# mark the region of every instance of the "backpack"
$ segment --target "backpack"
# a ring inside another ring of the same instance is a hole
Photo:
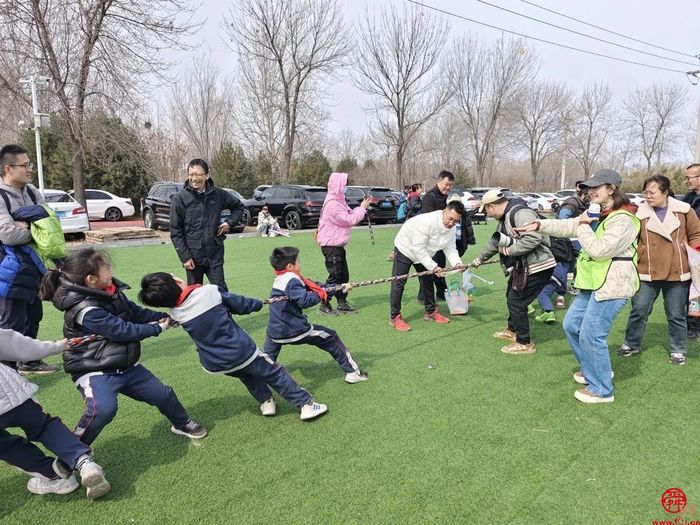
[[[557,263],[566,262],[571,262],[574,258],[574,252],[571,240],[567,238],[560,238],[549,236],[549,248]],[[510,211],[510,222],[512,227],[515,228],[514,216],[516,211],[528,207],[524,205],[515,205]],[[545,219],[540,213],[535,210],[533,210],[540,219]]]

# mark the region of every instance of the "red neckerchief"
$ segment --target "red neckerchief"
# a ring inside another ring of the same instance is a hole
[[[274,270],[275,275],[282,275],[286,273],[292,273],[298,277],[304,282],[306,289],[315,293],[320,297],[323,302],[328,302],[328,295],[326,291],[316,283],[290,270],[279,270],[281,271]]]
[[[111,295],[115,295],[118,293],[118,289],[116,285],[115,285],[113,281],[110,285],[103,290]]]
[[[182,291],[176,303],[176,307],[181,305],[194,290],[202,286],[202,284],[192,284],[194,285],[189,285],[182,289]]]

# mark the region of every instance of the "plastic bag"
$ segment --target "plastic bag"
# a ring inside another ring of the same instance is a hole
[[[463,291],[458,281],[452,281],[445,292],[445,298],[449,311],[451,315],[463,315],[467,313],[469,308],[469,303],[467,293]]]
[[[689,297],[688,316],[696,317],[700,317],[700,252],[686,245],[691,276],[691,284],[689,292]]]

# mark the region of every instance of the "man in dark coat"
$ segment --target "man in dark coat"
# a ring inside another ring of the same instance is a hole
[[[193,159],[188,166],[188,180],[182,190],[174,196],[171,203],[170,222],[170,236],[176,251],[186,270],[188,284],[202,284],[205,274],[211,284],[219,286],[222,290],[227,291],[223,270],[224,258],[224,241],[227,233],[243,219],[244,207],[240,200],[227,191],[217,187],[210,178],[208,164],[203,159]],[[230,210],[230,217],[225,221],[221,222],[221,213],[225,208]]]
[[[682,200],[687,203],[695,210],[696,214],[700,217],[700,163],[695,163],[688,166],[686,169],[684,178],[688,191]],[[700,318],[689,316],[687,319],[688,339],[700,339]]]
[[[425,193],[422,199],[421,209],[421,213],[428,213],[439,210],[444,210],[447,205],[447,198],[454,182],[454,176],[450,171],[442,170],[438,175],[436,185]],[[434,281],[437,299],[443,300],[447,286],[444,277],[438,277],[436,274]],[[432,259],[441,267],[445,267],[446,259],[443,251],[438,251]],[[421,285],[418,294],[418,301],[423,303],[423,290]]]

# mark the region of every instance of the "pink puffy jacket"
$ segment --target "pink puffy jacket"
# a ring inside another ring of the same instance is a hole
[[[335,172],[330,175],[328,183],[328,192],[322,210],[318,228],[317,241],[320,246],[345,246],[350,238],[351,227],[359,223],[364,218],[366,211],[361,205],[354,209],[350,209],[345,200],[344,190],[347,184],[348,174]]]

